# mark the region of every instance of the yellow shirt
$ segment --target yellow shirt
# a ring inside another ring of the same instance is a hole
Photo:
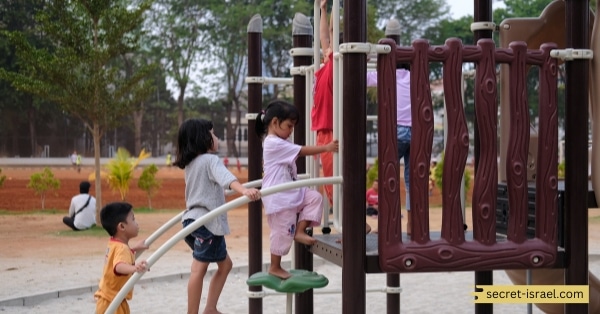
[[[120,263],[126,263],[130,265],[135,265],[135,258],[134,253],[127,244],[123,243],[111,238],[108,243],[105,259],[103,274],[99,284],[99,289],[95,292],[95,297],[100,297],[112,301],[121,288],[122,288],[131,276],[131,274],[127,275],[116,274],[116,266]],[[127,294],[126,299],[131,300],[133,293],[133,289]]]

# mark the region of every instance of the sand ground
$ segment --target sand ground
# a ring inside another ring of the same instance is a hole
[[[104,251],[107,239],[105,235],[83,235],[69,230],[61,221],[66,210],[54,214],[26,213],[0,215],[0,301],[57,291],[64,291],[74,288],[96,286],[101,275]],[[452,273],[410,274],[401,276],[402,295],[401,307],[403,313],[460,313],[473,312],[472,298],[469,293],[473,287],[473,274],[469,272]],[[151,271],[144,278],[171,278],[160,281],[140,283],[136,286],[133,300],[129,303],[134,313],[185,313],[187,274],[191,260],[191,251],[182,241],[153,265]],[[243,207],[228,212],[232,233],[227,237],[228,249],[236,268],[229,277],[219,304],[221,310],[227,313],[248,312],[247,288],[245,281],[248,275],[243,266],[247,265],[248,255],[247,211]],[[22,306],[0,305],[0,313],[92,313],[94,308],[92,292],[84,292],[58,298],[52,297],[39,303]],[[590,219],[590,270],[600,276],[600,226],[600,209],[591,209],[589,213]],[[146,238],[155,230],[178,213],[178,209],[135,214],[141,226],[140,236],[134,241]],[[341,313],[341,294],[315,294],[315,313]],[[325,291],[341,290],[341,268],[318,259],[315,262],[315,271],[325,274],[331,282]],[[367,313],[383,313],[385,309],[385,295],[380,292],[370,292],[367,296]],[[285,313],[285,296],[269,296],[262,301],[266,313]],[[380,274],[366,276],[367,289],[379,291],[385,287],[385,276]],[[181,228],[177,225],[158,240],[141,258],[147,258]],[[496,305],[495,313],[526,313],[526,305]],[[268,228],[263,218],[263,261],[268,263]],[[440,227],[441,210],[433,209],[430,217],[431,229],[436,230]],[[26,170],[4,170],[3,174],[11,175],[13,183],[27,176]],[[498,271],[494,273],[495,284],[511,284],[504,272]],[[19,198],[13,197],[4,188],[0,188],[0,198],[4,201],[19,203]],[[183,179],[177,174],[171,173],[173,182]],[[376,227],[376,220],[368,218],[370,224]],[[65,169],[68,176],[73,176],[71,169]],[[180,278],[168,275],[183,274]]]

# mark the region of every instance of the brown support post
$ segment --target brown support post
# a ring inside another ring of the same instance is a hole
[[[306,106],[306,83],[305,76],[301,75],[293,75],[294,86],[293,90],[294,98],[294,104],[300,113],[300,121],[294,129],[294,143],[301,145],[306,145],[306,137],[305,135],[307,118],[305,114]],[[301,14],[296,14],[293,21],[293,27],[292,31],[294,48],[308,48],[312,47],[312,37],[313,31],[312,26],[308,18]],[[313,256],[305,245],[295,243],[294,247],[296,259],[294,267],[297,269],[313,270]],[[311,289],[303,293],[299,293],[295,295],[295,313],[301,313],[312,314],[314,310],[313,294],[313,290]],[[312,59],[312,52],[304,56],[293,56],[294,67],[311,65]],[[296,162],[297,169],[298,173],[306,173],[306,157],[299,157]]]
[[[262,271],[262,201],[248,203],[248,247],[249,254],[248,277],[258,272]],[[247,31],[248,35],[248,77],[258,77],[262,76],[262,31],[263,29],[261,16],[257,14],[253,16],[248,25]],[[258,180],[262,178],[262,147],[261,140],[254,131],[255,125],[255,120],[248,120],[248,181]],[[262,83],[248,83],[248,113],[258,113],[262,108]],[[261,314],[263,311],[263,305],[262,298],[249,298],[249,314]],[[249,286],[249,291],[256,292],[262,291],[262,286]]]
[[[386,37],[395,41],[396,45],[400,45],[400,41],[401,29],[399,24],[397,20],[393,19],[387,22],[385,33]],[[387,305],[387,313],[389,314],[400,313],[401,305],[400,306],[401,297],[399,293],[389,293],[386,295]],[[400,288],[400,274],[388,273],[386,277],[387,285],[389,287]]]
[[[474,0],[474,22],[483,22],[492,21],[492,1],[490,0],[486,1]],[[475,271],[475,285],[493,285],[493,271]],[[478,162],[480,155],[480,142],[476,115],[475,114],[474,123],[474,171],[477,172]],[[475,304],[475,314],[493,313],[493,304],[489,303],[490,304]],[[480,30],[474,32],[474,42],[476,45],[479,39],[488,38],[492,38],[493,32],[490,30]],[[476,111],[477,106],[477,102],[475,100],[474,107]]]
[[[342,221],[343,237],[342,287],[343,291],[342,302],[342,310],[343,314],[354,313],[366,313],[365,281],[366,249],[364,205],[366,201],[366,171],[365,167],[366,149],[366,53],[345,53],[342,66],[346,69],[343,80],[343,144],[341,150],[343,161],[343,201],[344,213]],[[344,0],[344,43],[358,42],[362,43],[366,42],[366,0]]]
[[[565,131],[565,229],[565,250],[566,254],[565,285],[588,285],[588,223],[587,208],[588,186],[588,134],[589,130],[588,101],[588,93],[583,91],[587,91],[589,84],[589,60],[575,60],[566,62]],[[589,0],[566,0],[566,47],[576,49],[589,49]],[[565,313],[588,313],[588,304],[565,304]]]

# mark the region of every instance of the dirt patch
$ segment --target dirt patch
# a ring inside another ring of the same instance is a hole
[[[26,188],[32,173],[43,171],[41,168],[2,168],[2,174],[8,176],[0,190],[0,210],[12,212],[28,212],[37,211],[42,208],[40,196],[35,195],[32,189]],[[45,210],[62,211],[67,212],[72,197],[78,193],[80,182],[87,179],[93,171],[92,167],[83,168],[79,173],[74,169],[66,167],[50,168],[62,184],[58,190],[48,192],[45,199]],[[152,200],[152,209],[172,209],[183,210],[185,206],[185,190],[184,171],[178,168],[161,168],[157,174],[157,178],[161,181],[161,187]],[[135,208],[148,207],[148,197],[145,192],[137,187],[137,179],[141,175],[141,170],[137,170],[129,187],[129,192],[125,200],[132,204]],[[106,182],[102,180],[102,203],[106,204],[115,201],[120,201],[119,191],[112,191]],[[247,182],[248,173],[246,168],[242,168],[240,172],[234,166],[229,169],[242,182]],[[435,188],[430,198],[430,206],[441,206],[441,197],[439,189]],[[404,198],[404,188],[403,179],[401,183],[401,194]],[[95,195],[95,188],[93,182],[90,194]],[[404,207],[404,201],[401,206]]]
[[[42,168],[2,168],[2,174],[7,176],[4,186],[0,188],[0,209],[21,215],[0,215],[0,238],[5,239],[0,246],[1,257],[28,258],[33,250],[48,258],[70,256],[85,256],[102,254],[105,246],[106,236],[71,235],[72,231],[62,223],[62,216],[67,214],[71,199],[79,190],[79,182],[87,179],[93,168],[83,168],[80,173],[69,167],[51,168],[55,176],[61,183],[61,187],[57,191],[48,193],[45,202],[45,212],[54,214],[39,214],[41,207],[41,201],[27,185],[30,177],[34,172],[40,172]],[[135,213],[141,229],[138,239],[144,239],[185,208],[185,184],[183,169],[174,168],[161,168],[156,176],[162,183],[162,187],[152,199],[152,206],[158,213]],[[247,252],[248,227],[247,209],[245,206],[228,212],[232,234],[228,237],[228,245],[235,252]],[[126,198],[135,208],[148,207],[148,196],[136,186],[141,170],[135,175]],[[111,190],[104,181],[102,184],[103,204],[120,200],[119,192]],[[247,171],[244,167],[240,172],[234,167],[230,167],[231,172],[238,177],[241,182],[247,182]],[[268,227],[263,216],[263,247],[268,248]],[[440,191],[436,188],[430,200],[431,204],[441,204]],[[166,234],[166,239],[178,231],[181,227],[175,227]],[[377,219],[367,218],[376,231]],[[188,249],[183,242],[174,249],[183,250]],[[404,196],[404,188],[402,183],[401,195]],[[94,195],[94,184],[90,193]],[[434,226],[437,219],[432,217]],[[55,245],[58,241],[62,245]]]
[[[38,172],[42,169],[30,168],[2,168],[2,174],[8,176],[0,190],[0,209],[12,212],[26,212],[41,210],[41,197],[34,194],[34,190],[27,188],[31,174]],[[185,209],[185,192],[184,171],[177,168],[163,168],[156,174],[162,185],[160,189],[152,199],[152,209]],[[84,180],[93,172],[93,168],[84,168],[79,173],[72,168],[51,168],[54,174],[60,181],[60,189],[48,192],[45,199],[45,210],[51,210],[68,211],[71,198],[79,192],[79,183]],[[137,187],[137,182],[142,170],[137,170],[130,184],[126,200],[136,208],[143,207],[149,207],[148,196],[144,191]],[[104,179],[102,185],[102,199],[104,204],[121,200],[118,191],[112,191]],[[243,182],[247,182],[247,172],[244,168],[240,173],[232,167],[231,171]],[[90,194],[95,195],[95,188],[93,182]]]

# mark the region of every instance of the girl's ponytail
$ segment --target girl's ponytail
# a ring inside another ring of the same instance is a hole
[[[265,113],[266,112],[263,111],[259,112],[256,118],[255,127],[255,131],[258,137],[262,139],[263,137],[267,132],[267,130],[264,121],[264,117]]]

